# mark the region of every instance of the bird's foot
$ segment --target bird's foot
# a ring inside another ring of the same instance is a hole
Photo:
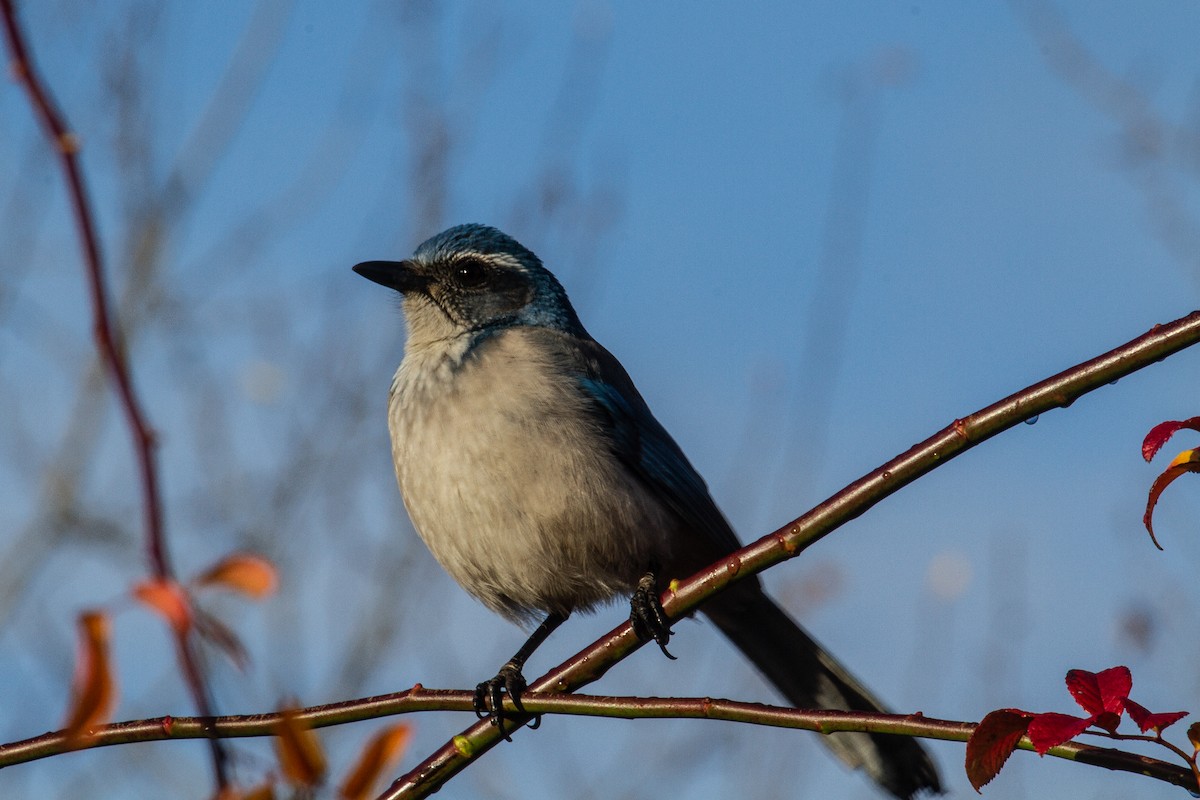
[[[630,621],[635,633],[641,640],[654,640],[668,659],[676,660],[666,647],[672,633],[669,620],[659,600],[656,575],[652,572],[647,572],[639,581],[631,599]]]
[[[477,685],[474,697],[474,709],[477,716],[482,719],[490,713],[493,721],[506,741],[512,741],[510,731],[505,728],[506,715],[503,701],[507,695],[518,712],[525,713],[521,697],[527,687],[520,666],[511,661],[503,666],[496,676]],[[540,723],[540,715],[529,722],[531,728],[537,728]]]

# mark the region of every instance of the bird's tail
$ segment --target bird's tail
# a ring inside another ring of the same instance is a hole
[[[766,595],[755,587],[753,591],[734,591],[731,596],[718,597],[702,609],[725,635],[740,649],[795,707],[877,712],[887,710],[872,694]],[[906,736],[855,732],[838,732],[823,737],[823,741],[843,761],[853,768],[862,769],[876,782],[896,797],[907,799],[925,790],[938,793],[942,792],[937,771],[928,754],[915,739]]]

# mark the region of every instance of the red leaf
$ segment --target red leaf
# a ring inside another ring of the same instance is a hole
[[[1130,670],[1125,666],[1117,666],[1100,671],[1094,676],[1098,683],[1104,711],[1119,715],[1124,711],[1125,705],[1132,687],[1132,679]]]
[[[1188,712],[1165,712],[1153,713],[1134,701],[1126,699],[1125,706],[1129,715],[1143,733],[1153,729],[1159,733],[1164,729],[1188,715]]]
[[[1200,450],[1193,449],[1181,452],[1162,473],[1154,481],[1149,491],[1146,509],[1143,518],[1143,523],[1150,535],[1154,544],[1159,550],[1163,549],[1157,540],[1152,527],[1152,514],[1161,494],[1170,484],[1183,474],[1190,472],[1200,472]]]
[[[1153,427],[1146,436],[1142,445],[1142,456],[1148,462],[1152,459],[1166,442],[1178,431],[1185,428],[1200,431],[1200,417],[1193,417],[1184,421],[1165,421]]]
[[[1080,718],[1064,714],[1051,712],[1035,715],[1029,723],[1027,734],[1036,752],[1043,756],[1049,749],[1067,742],[1087,729],[1092,723],[1092,718]]]
[[[997,775],[1026,732],[1032,716],[1027,712],[1016,709],[1002,709],[989,712],[979,724],[967,742],[966,751],[966,770],[969,781],[977,792]]]
[[[1095,715],[1105,710],[1096,674],[1085,670],[1073,669],[1066,674],[1066,685],[1071,694],[1079,705],[1090,714]]]
[[[1131,673],[1127,667],[1118,666],[1095,673],[1079,669],[1068,671],[1066,678],[1066,685],[1078,704],[1094,717],[1106,712],[1120,716],[1124,709],[1124,702],[1128,697],[1132,684]]]
[[[1093,717],[1092,721],[1092,725],[1115,734],[1121,720],[1121,716],[1112,712],[1105,711],[1100,714]]]

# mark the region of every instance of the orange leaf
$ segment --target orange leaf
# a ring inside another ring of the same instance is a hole
[[[1155,479],[1149,492],[1146,510],[1143,518],[1143,522],[1155,545],[1159,550],[1163,549],[1157,540],[1152,527],[1152,518],[1154,509],[1162,492],[1175,480],[1182,475],[1189,472],[1200,472],[1200,450],[1194,449],[1181,452],[1159,476]]]
[[[285,709],[275,727],[275,740],[278,757],[283,775],[287,780],[296,785],[311,787],[318,786],[323,779],[327,768],[326,760],[318,739],[306,722],[301,719],[296,709]]]
[[[64,728],[69,747],[77,747],[86,744],[92,729],[108,720],[116,703],[116,690],[109,662],[110,621],[102,612],[90,611],[81,614],[78,623],[80,637],[78,658],[72,690],[72,702]]]
[[[234,787],[227,787],[217,795],[216,800],[274,800],[275,796],[273,782],[269,780],[257,786],[245,789]]]
[[[339,788],[339,797],[343,800],[358,800],[370,796],[372,787],[384,771],[394,766],[403,754],[412,736],[412,731],[409,725],[401,723],[387,728],[376,734],[364,749],[356,764]]]
[[[1169,467],[1186,465],[1191,464],[1195,464],[1200,461],[1200,449],[1191,449],[1180,452],[1170,463]]]
[[[273,593],[277,586],[277,574],[273,565],[262,557],[245,553],[235,553],[224,558],[196,579],[194,583],[199,586],[219,586],[237,591],[255,599],[259,599]]]
[[[966,770],[969,781],[977,792],[997,775],[1026,732],[1033,715],[1017,709],[1000,709],[987,714],[969,738],[966,748]]]
[[[164,618],[177,633],[186,633],[192,624],[192,613],[191,604],[185,590],[175,581],[167,579],[151,579],[135,585],[133,595],[140,601]]]

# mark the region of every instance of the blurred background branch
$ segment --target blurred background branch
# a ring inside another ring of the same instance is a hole
[[[93,317],[92,327],[96,348],[119,399],[133,442],[141,482],[145,545],[151,574],[157,581],[175,581],[164,527],[155,435],[142,408],[117,322],[110,313],[105,266],[90,197],[78,158],[79,138],[69,126],[40,75],[27,46],[12,0],[0,0],[0,8],[15,71],[27,89],[33,109],[40,119],[50,147],[57,151],[78,229]],[[214,714],[207,678],[198,663],[191,630],[175,631],[175,650],[181,674],[199,714],[205,718]],[[212,755],[217,792],[224,790],[229,784],[225,746],[219,739],[211,739],[208,746]]]

